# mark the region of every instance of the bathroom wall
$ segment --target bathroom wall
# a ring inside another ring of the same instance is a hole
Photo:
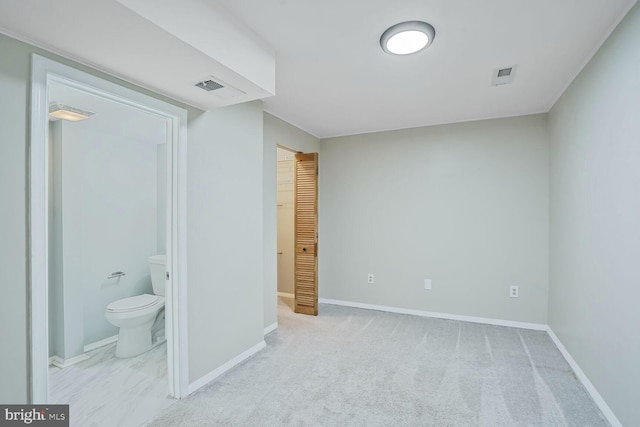
[[[63,324],[63,331],[52,331],[57,340],[53,344],[58,356],[66,359],[83,353],[83,346],[117,334],[118,329],[104,319],[104,308],[111,302],[121,298],[152,292],[147,257],[158,252],[158,237],[162,234],[158,225],[158,151],[163,149],[165,126],[163,119],[65,88],[53,87],[50,92],[50,99],[97,113],[90,118],[79,122],[59,121],[54,125],[53,164],[54,196],[54,218],[60,221],[53,229],[53,240],[61,249],[62,257],[53,257],[53,271],[59,271],[51,284],[51,296],[63,304],[54,306],[54,312],[63,317],[50,324],[50,329]],[[107,279],[111,272],[122,271],[127,274],[119,279]]]
[[[166,254],[166,250],[167,212],[166,206],[167,198],[167,176],[166,172],[167,168],[166,143],[158,143],[156,157],[157,155],[157,181],[157,193],[156,191],[157,199],[157,254]]]
[[[294,205],[294,153],[280,148],[277,148],[277,211],[278,219],[277,227],[278,279],[278,292],[289,293],[294,293],[294,263],[295,259],[294,254],[294,228],[295,220],[294,216],[295,212]]]
[[[60,121],[49,122],[49,195],[49,228],[52,232],[49,237],[49,257],[50,262],[49,279],[49,284],[62,284],[62,255],[61,224],[60,209],[56,209],[56,198],[60,196],[61,167],[54,168],[54,164],[61,165],[60,155],[62,150],[55,150],[53,141],[60,138]],[[48,298],[49,334],[49,357],[56,355],[62,357],[64,352],[63,294],[61,286],[50,286]]]

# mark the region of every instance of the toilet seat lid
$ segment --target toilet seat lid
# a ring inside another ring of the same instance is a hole
[[[111,303],[107,307],[107,311],[114,312],[123,312],[136,310],[146,308],[158,302],[159,296],[147,294],[139,295],[118,300]]]

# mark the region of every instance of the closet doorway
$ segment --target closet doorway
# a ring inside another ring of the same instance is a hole
[[[294,275],[295,271],[294,242],[295,215],[294,202],[294,170],[295,152],[282,147],[277,147],[277,197],[276,201],[277,207],[277,288],[278,296],[294,310]]]
[[[318,153],[303,154],[278,146],[277,151],[277,243],[278,296],[293,310],[298,313],[313,315],[318,315],[317,245],[318,241],[317,225],[317,205]]]

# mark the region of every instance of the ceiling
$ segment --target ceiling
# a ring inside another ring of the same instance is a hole
[[[226,7],[276,50],[276,96],[264,100],[265,110],[321,138],[437,124],[547,112],[635,2],[635,0],[547,0],[525,1],[501,0],[306,0],[220,0]],[[427,50],[408,56],[391,56],[383,52],[379,45],[380,34],[390,26],[408,20],[422,20],[434,25],[436,32],[435,40]],[[491,86],[494,69],[517,64],[514,82],[507,85]]]
[[[320,138],[465,121],[547,112],[637,0],[195,0],[32,0],[26,1],[0,0],[0,31],[204,110],[263,98],[265,110]],[[423,20],[435,26],[436,37],[429,49],[413,55],[394,56],[384,53],[378,44],[381,35],[390,25],[409,20]],[[210,75],[246,93],[228,100],[193,87]],[[517,65],[514,83],[494,87],[491,80],[497,68]]]
[[[157,1],[153,0],[32,0],[23,1],[0,0],[0,32],[43,48],[192,106],[205,110],[267,97],[274,93],[275,81],[275,56],[270,47],[231,14],[212,0]],[[226,88],[210,92],[200,89],[194,84],[210,79],[221,82]]]

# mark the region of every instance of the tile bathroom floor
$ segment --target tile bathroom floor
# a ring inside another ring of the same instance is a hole
[[[63,369],[53,366],[49,366],[49,390],[51,403],[70,404],[70,425],[81,427],[107,427],[116,426],[120,427],[139,426],[149,421],[156,415],[176,402],[168,393],[167,364],[167,351],[166,342],[136,357],[121,359],[115,357],[115,343],[94,350],[88,353],[91,358]]]

